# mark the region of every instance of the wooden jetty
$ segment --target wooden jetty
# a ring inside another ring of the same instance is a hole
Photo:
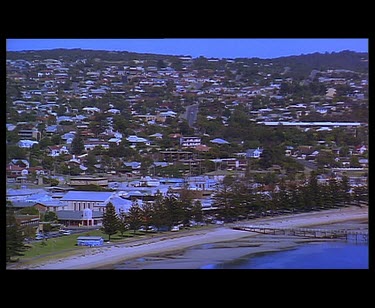
[[[304,237],[317,238],[340,238],[352,241],[368,242],[368,231],[364,231],[341,229],[322,229],[300,228],[275,228],[262,226],[250,225],[234,225],[232,229],[244,231],[253,232],[264,234],[281,235],[288,235]]]

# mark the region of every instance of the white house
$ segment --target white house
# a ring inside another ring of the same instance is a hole
[[[134,145],[141,143],[144,143],[146,145],[150,145],[150,141],[144,138],[135,136],[136,135],[131,135],[125,139],[127,140],[133,144]]]
[[[21,140],[16,144],[21,148],[32,148],[34,145],[39,143],[39,142],[31,140]]]
[[[246,157],[249,158],[260,158],[261,154],[263,153],[263,149],[260,149],[259,147],[256,149],[248,149],[246,152]]]
[[[52,146],[49,146],[47,149],[49,152],[48,156],[56,157],[65,154],[69,154],[69,152],[65,145],[56,145]]]

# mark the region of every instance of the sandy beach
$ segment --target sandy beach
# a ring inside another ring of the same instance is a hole
[[[113,265],[121,263],[126,264],[129,260],[129,266],[123,269],[150,269],[154,268],[183,269],[197,269],[208,263],[212,263],[213,255],[218,257],[213,260],[218,263],[223,262],[253,253],[272,251],[293,247],[299,243],[309,241],[309,239],[286,236],[266,236],[256,233],[231,229],[232,223],[208,229],[197,229],[186,232],[182,232],[171,235],[153,237],[107,247],[89,248],[78,255],[44,263],[26,266],[21,265],[15,269],[53,270],[60,269],[112,269]],[[316,212],[254,219],[247,222],[241,221],[241,224],[257,225],[261,226],[290,228],[297,227],[309,227],[334,224],[338,224],[343,229],[358,228],[358,224],[350,225],[357,221],[362,223],[368,221],[368,207],[350,207]],[[185,251],[185,249],[201,245],[211,245],[216,250],[208,249],[192,249]],[[362,224],[364,229],[368,229],[368,224]],[[232,244],[235,249],[230,249]]]

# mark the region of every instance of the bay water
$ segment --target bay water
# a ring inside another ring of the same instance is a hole
[[[234,260],[226,263],[218,264],[208,264],[201,267],[201,269],[369,269],[369,256],[368,243],[357,243],[341,241],[333,242],[318,242],[302,244],[293,249],[289,250],[253,255]]]

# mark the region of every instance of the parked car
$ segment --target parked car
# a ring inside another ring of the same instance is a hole
[[[38,233],[37,235],[36,233],[35,240],[41,240],[45,238],[46,237],[42,234]]]
[[[64,235],[68,235],[72,234],[70,230],[61,230],[58,232]]]
[[[180,230],[179,226],[173,226],[171,229],[171,231],[179,231]]]

